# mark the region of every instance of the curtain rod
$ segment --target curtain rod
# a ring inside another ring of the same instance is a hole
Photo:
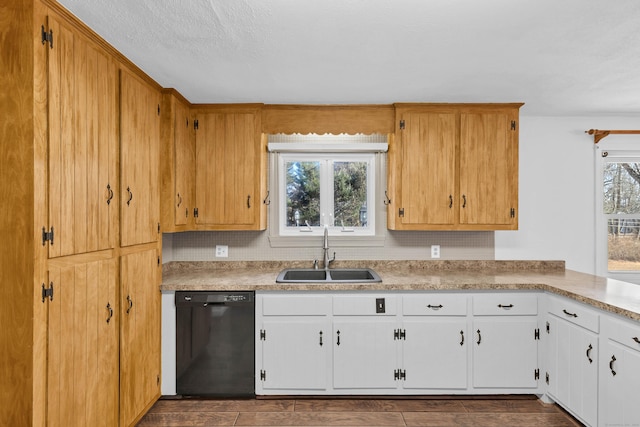
[[[591,129],[584,132],[590,135],[594,135],[594,144],[596,144],[602,139],[607,136],[611,134],[640,134],[640,130],[605,130]]]

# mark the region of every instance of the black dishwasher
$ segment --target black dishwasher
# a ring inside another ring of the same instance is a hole
[[[188,396],[242,397],[255,396],[255,351],[254,292],[246,291],[238,292],[198,291],[194,292],[178,291],[176,295],[176,391],[178,395]]]

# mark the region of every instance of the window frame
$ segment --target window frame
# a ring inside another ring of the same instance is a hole
[[[332,247],[383,247],[386,237],[386,207],[384,203],[384,198],[376,195],[386,187],[386,152],[388,148],[388,143],[357,143],[351,144],[319,143],[269,143],[269,186],[270,192],[268,228],[270,247],[314,247],[321,245],[324,227],[317,227],[311,232],[282,233],[285,220],[281,218],[281,211],[286,212],[286,204],[285,191],[286,181],[283,168],[282,156],[291,153],[315,154],[325,156],[346,157],[359,158],[365,153],[373,157],[367,172],[369,176],[368,189],[368,202],[367,213],[370,226],[370,233],[341,232],[341,227],[337,224],[329,229]]]
[[[608,220],[614,218],[640,218],[640,214],[604,214],[604,187],[603,176],[605,165],[609,163],[625,162],[640,163],[640,149],[637,142],[619,141],[603,141],[595,145],[595,220],[595,247],[596,275],[633,283],[640,284],[640,270],[608,270]]]

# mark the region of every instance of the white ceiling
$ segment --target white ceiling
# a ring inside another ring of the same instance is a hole
[[[212,0],[57,0],[164,87],[174,87],[193,103],[261,102],[275,104],[355,104],[409,102],[526,102],[521,113],[531,115],[634,115],[640,113],[640,0]]]

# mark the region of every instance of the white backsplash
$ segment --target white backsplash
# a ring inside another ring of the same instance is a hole
[[[314,260],[322,257],[321,243],[317,247],[299,248],[270,247],[268,232],[197,231],[163,235],[163,262],[178,261],[258,261],[285,260]],[[340,247],[332,248],[336,253],[336,258],[340,260],[431,260],[431,245],[440,245],[441,260],[491,260],[495,259],[494,242],[494,231],[387,231],[384,246],[372,247]],[[215,245],[228,245],[229,258],[215,258]]]

